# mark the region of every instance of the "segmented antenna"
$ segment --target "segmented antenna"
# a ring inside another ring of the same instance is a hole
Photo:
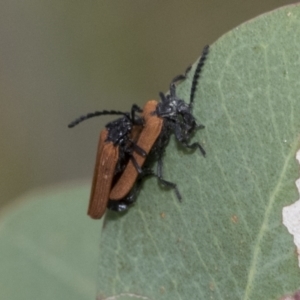
[[[108,115],[127,115],[128,113],[123,112],[119,111],[109,110],[111,111],[105,110],[101,111],[96,111],[92,113],[89,113],[85,115],[81,116],[73,121],[67,126],[70,128],[72,128],[82,122],[86,120],[97,116]]]
[[[197,87],[200,75],[202,68],[203,67],[209,51],[209,45],[206,45],[202,51],[202,54],[200,58],[196,68],[195,71],[192,82],[192,84],[190,96],[190,106],[192,106],[194,101],[195,94]]]

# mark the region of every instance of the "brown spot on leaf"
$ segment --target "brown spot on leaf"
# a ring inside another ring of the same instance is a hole
[[[235,215],[234,214],[231,218],[231,221],[236,224],[237,222],[238,224],[238,217]]]
[[[164,212],[163,212],[161,213],[160,214],[161,218],[165,218],[165,216],[166,216]]]

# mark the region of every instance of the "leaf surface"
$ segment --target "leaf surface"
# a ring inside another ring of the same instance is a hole
[[[159,186],[155,177],[146,181],[135,206],[124,214],[108,213],[102,234],[98,286],[98,299],[181,299],[279,299],[285,294],[293,292],[300,287],[300,273],[292,237],[282,223],[282,208],[300,198],[294,182],[299,176],[299,166],[294,158],[299,147],[300,117],[300,5],[285,7],[260,16],[232,30],[213,44],[201,77],[195,101],[194,112],[197,118],[207,128],[198,131],[192,140],[201,142],[207,153],[206,159],[196,152],[184,151],[173,138],[167,148],[164,161],[164,179],[177,183],[184,200],[179,204],[173,191],[167,191]],[[187,80],[178,87],[178,94],[188,100],[193,69]]]

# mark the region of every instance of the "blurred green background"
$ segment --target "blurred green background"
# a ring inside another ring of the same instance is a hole
[[[96,110],[109,109],[128,110],[133,102],[141,105],[149,99],[157,97],[159,91],[167,91],[169,82],[174,76],[184,71],[187,66],[196,60],[205,44],[212,43],[227,31],[245,21],[262,13],[293,2],[285,0],[246,1],[228,0],[143,1],[139,0],[115,1],[74,1],[42,0],[20,1],[2,0],[0,6],[0,100],[1,105],[0,132],[1,136],[0,159],[0,206],[6,204],[22,193],[33,188],[50,185],[76,179],[91,178],[92,174],[99,131],[109,119],[103,117],[86,122],[71,130],[67,128],[67,124],[79,115]]]

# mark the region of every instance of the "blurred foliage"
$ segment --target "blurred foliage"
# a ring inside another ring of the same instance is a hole
[[[6,211],[2,212],[0,238],[0,299],[16,300],[20,299],[63,300],[67,299],[80,300],[87,300],[94,299],[95,291],[95,281],[97,270],[96,262],[102,222],[95,222],[86,216],[87,201],[89,192],[87,187],[82,181],[68,185],[58,186],[29,193],[18,199]]]

